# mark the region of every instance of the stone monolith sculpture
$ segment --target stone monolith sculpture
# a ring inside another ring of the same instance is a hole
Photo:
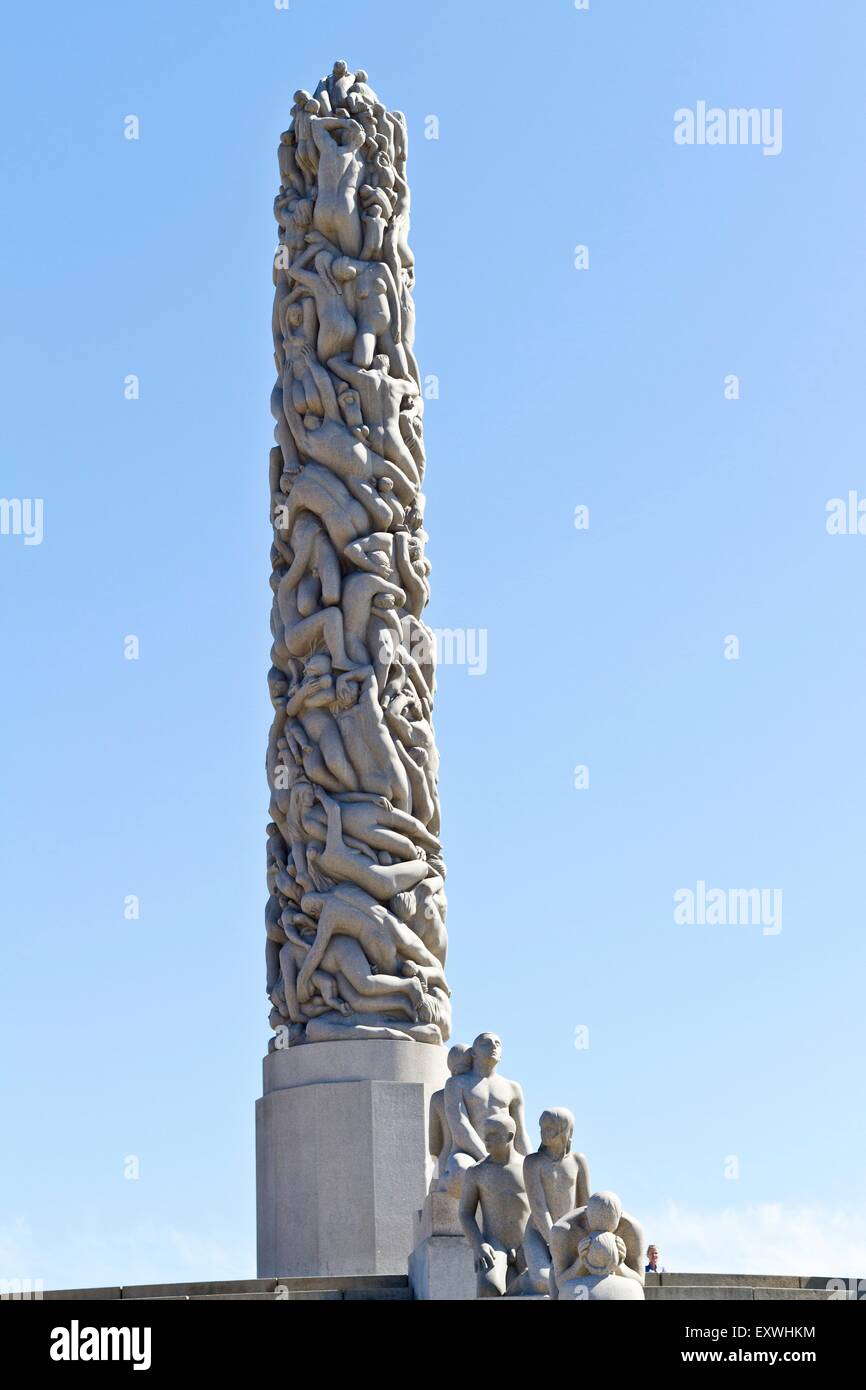
[[[276,378],[271,399],[276,444],[270,454],[272,638],[269,686],[274,715],[267,752],[270,811],[268,830],[267,983],[273,1029],[259,1118],[259,1254],[261,1274],[405,1272],[412,1210],[420,1206],[426,1184],[426,1112],[429,1096],[445,1077],[443,1044],[450,1032],[437,750],[432,726],[434,639],[422,616],[429,592],[422,484],[425,467],[421,381],[414,353],[414,259],[408,244],[407,123],[402,113],[385,109],[363,73],[339,61],[312,91],[295,92],[291,123],[280,139],[273,319]]]

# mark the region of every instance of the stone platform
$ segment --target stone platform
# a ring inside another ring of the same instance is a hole
[[[44,1291],[42,1298],[47,1301],[154,1301],[411,1301],[413,1296],[406,1276],[285,1278],[178,1284],[136,1285]],[[646,1296],[649,1301],[825,1301],[830,1300],[829,1277],[686,1273],[647,1275]],[[525,1300],[506,1300],[511,1303]]]

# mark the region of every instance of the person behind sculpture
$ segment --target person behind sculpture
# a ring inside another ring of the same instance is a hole
[[[564,1107],[544,1110],[540,1118],[541,1144],[537,1152],[526,1156],[523,1167],[524,1179],[531,1210],[531,1217],[524,1244],[524,1253],[527,1267],[525,1282],[531,1291],[543,1295],[549,1292],[551,1265],[550,1240],[553,1225],[576,1208],[586,1207],[590,1195],[588,1164],[584,1154],[571,1152],[575,1116]]]
[[[525,1126],[523,1093],[519,1084],[497,1074],[496,1070],[502,1051],[501,1041],[496,1034],[486,1032],[478,1035],[471,1046],[472,1064],[470,1071],[450,1076],[445,1086],[445,1110],[452,1141],[452,1150],[446,1165],[451,1176],[451,1190],[459,1186],[461,1169],[464,1173],[472,1164],[483,1161],[487,1152],[483,1137],[488,1120],[508,1116],[514,1124],[515,1133],[514,1146],[517,1153],[523,1156],[529,1152],[530,1145]]]
[[[501,1297],[514,1287],[524,1269],[523,1242],[529,1215],[529,1204],[523,1184],[522,1163],[513,1148],[517,1127],[508,1113],[488,1119],[484,1126],[484,1141],[488,1155],[463,1173],[458,1218],[475,1256],[477,1298]],[[480,1208],[480,1226],[476,1218]]]
[[[644,1275],[642,1269],[643,1231],[639,1224],[623,1210],[618,1197],[612,1192],[600,1192],[592,1195],[587,1204],[570,1212],[551,1227],[550,1247],[553,1263],[550,1280],[550,1295],[552,1299],[631,1300],[643,1298]]]

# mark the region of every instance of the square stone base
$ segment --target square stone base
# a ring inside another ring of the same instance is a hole
[[[422,1204],[427,1184],[427,1119],[430,1095],[447,1077],[444,1048],[406,1040],[344,1041],[307,1044],[270,1053],[264,1060],[264,1094],[256,1107],[258,1277],[405,1274],[413,1242],[412,1219]]]
[[[473,1254],[459,1224],[457,1201],[445,1194],[433,1193],[428,1195],[415,1220],[415,1244],[409,1259],[409,1281],[415,1300],[432,1301],[470,1301],[476,1298],[476,1279]]]

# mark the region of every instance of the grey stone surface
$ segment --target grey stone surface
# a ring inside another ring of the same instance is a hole
[[[463,1230],[460,1223],[458,1201],[447,1194],[433,1191],[427,1194],[422,1210],[417,1214],[414,1226],[414,1235],[416,1244],[429,1236],[458,1236],[464,1240]]]
[[[257,1204],[258,1272],[260,1276],[404,1275],[413,1245],[413,1218],[423,1204],[426,1188],[426,1122],[430,1096],[446,1075],[444,1048],[418,1047],[412,1041],[379,1041],[310,1044],[272,1053],[264,1061],[266,1093],[257,1104]],[[364,1077],[363,1058],[371,1060]]]
[[[714,1285],[721,1283],[728,1285],[743,1285],[753,1287],[763,1286],[772,1287],[801,1287],[801,1276],[737,1274],[716,1274],[669,1272],[665,1271],[658,1276],[663,1286],[668,1287],[684,1284],[694,1286],[703,1284]]]
[[[356,1278],[301,1278],[127,1286],[123,1288],[45,1290],[44,1300],[85,1301],[94,1298],[123,1299],[127,1301],[270,1301],[287,1296],[287,1301],[318,1301],[325,1294],[328,1301],[408,1301],[413,1295],[406,1276],[371,1276]],[[729,1284],[729,1279],[750,1277],[683,1272],[676,1275],[681,1282],[663,1287],[657,1275],[646,1275],[646,1299],[653,1301],[823,1301],[830,1298],[826,1278],[815,1276],[751,1276],[752,1280],[773,1278],[777,1285]],[[431,1248],[427,1251],[414,1250],[410,1265],[417,1281],[414,1298],[475,1300],[475,1279],[471,1254],[464,1237],[435,1235],[426,1239]],[[541,1295],[532,1295],[508,1302],[541,1301]],[[863,1281],[852,1280],[852,1299]],[[147,1289],[163,1290],[151,1295]]]
[[[780,1287],[759,1286],[753,1288],[753,1299],[760,1301],[810,1301],[829,1301],[829,1292],[821,1289],[796,1289]]]
[[[42,1300],[64,1300],[73,1298],[88,1301],[99,1301],[121,1299],[121,1288],[117,1286],[105,1286],[74,1290],[47,1290],[42,1293]]]
[[[645,1289],[644,1295],[647,1300],[660,1301],[751,1301],[753,1296],[752,1288],[743,1285],[727,1286],[713,1286],[709,1285],[691,1286],[679,1285],[674,1286]]]
[[[276,444],[270,455],[272,631],[270,692],[275,713],[267,753],[271,822],[268,828],[267,982],[273,1030],[288,1044],[404,1037],[439,1045],[450,1033],[450,993],[444,976],[446,907],[437,782],[439,764],[431,718],[436,669],[433,636],[421,617],[429,594],[422,484],[425,464],[421,380],[414,354],[414,258],[408,244],[410,197],[406,176],[408,140],[404,115],[386,110],[362,73],[340,61],[311,93],[299,89],[279,147],[280,189],[274,204],[280,240],[274,263],[273,333],[277,377],[271,399]]]
[[[211,1293],[214,1286],[213,1281],[196,1281],[187,1283],[166,1283],[134,1284],[123,1286],[118,1296],[126,1300],[155,1299],[165,1297],[193,1297]],[[220,1292],[224,1295],[235,1295],[272,1294],[275,1280],[256,1279],[220,1281]]]
[[[426,1196],[422,1210],[416,1214],[414,1225],[414,1247],[409,1262],[409,1277],[414,1297],[419,1300],[450,1301],[474,1300],[476,1293],[476,1280],[474,1255],[461,1227],[457,1200],[444,1192],[432,1191]]]
[[[476,1277],[473,1254],[463,1234],[456,1236],[443,1235],[426,1237],[413,1250],[409,1263],[409,1277],[414,1299],[426,1301],[473,1301],[476,1296]]]

